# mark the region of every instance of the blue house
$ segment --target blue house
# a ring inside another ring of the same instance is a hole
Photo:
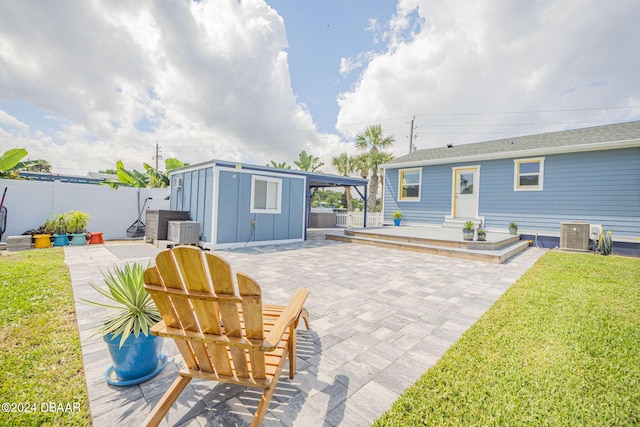
[[[469,218],[489,231],[506,231],[511,221],[518,224],[518,232],[533,239],[548,240],[547,244],[556,246],[561,232],[561,222],[577,221],[602,226],[613,233],[614,247],[622,247],[639,242],[640,232],[640,121],[630,122],[453,146],[422,150],[397,158],[383,166],[385,173],[383,207],[385,223],[390,222],[392,213],[398,210],[403,212],[404,222],[409,225],[436,226],[459,226]]]
[[[209,249],[217,249],[305,241],[310,208],[311,197],[318,188],[352,186],[366,200],[366,179],[266,167],[216,160],[171,171],[169,176],[171,188],[170,210],[189,211],[191,220],[200,223],[200,246]]]

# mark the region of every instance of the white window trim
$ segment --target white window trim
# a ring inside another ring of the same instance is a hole
[[[421,202],[422,184],[422,168],[408,168],[404,169],[398,169],[398,202]],[[418,197],[416,198],[402,198],[402,180],[401,178],[404,172],[409,171],[417,171],[419,176],[419,180],[418,184],[419,188]]]
[[[250,213],[277,214],[281,214],[282,198],[282,180],[277,178],[268,177],[259,175],[252,175],[251,188]],[[255,184],[258,179],[260,181],[273,182],[277,183],[277,188],[276,203],[277,207],[274,209],[258,209],[254,207],[255,188]]]
[[[535,158],[514,159],[514,191],[543,191],[544,177],[544,163],[545,157],[539,157]],[[522,163],[532,163],[535,162],[539,162],[540,166],[538,176],[538,186],[519,186],[519,180],[520,175],[519,172],[519,165]]]

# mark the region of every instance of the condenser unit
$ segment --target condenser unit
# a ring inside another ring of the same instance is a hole
[[[200,231],[200,224],[195,221],[168,221],[168,240],[172,241],[178,244],[193,244],[197,245],[199,243]]]
[[[579,221],[568,221],[560,224],[560,248],[563,249],[581,251],[589,251],[590,224]]]

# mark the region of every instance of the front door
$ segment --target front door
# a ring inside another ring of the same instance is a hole
[[[465,167],[463,168],[454,168],[453,173],[454,183],[453,206],[454,204],[453,216],[461,218],[476,218],[478,214],[479,167]]]

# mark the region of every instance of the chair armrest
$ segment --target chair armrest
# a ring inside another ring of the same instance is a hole
[[[303,309],[304,303],[308,295],[308,290],[302,288],[297,290],[275,323],[274,326],[264,339],[261,350],[266,351],[273,351],[277,346],[288,327],[295,322]]]

